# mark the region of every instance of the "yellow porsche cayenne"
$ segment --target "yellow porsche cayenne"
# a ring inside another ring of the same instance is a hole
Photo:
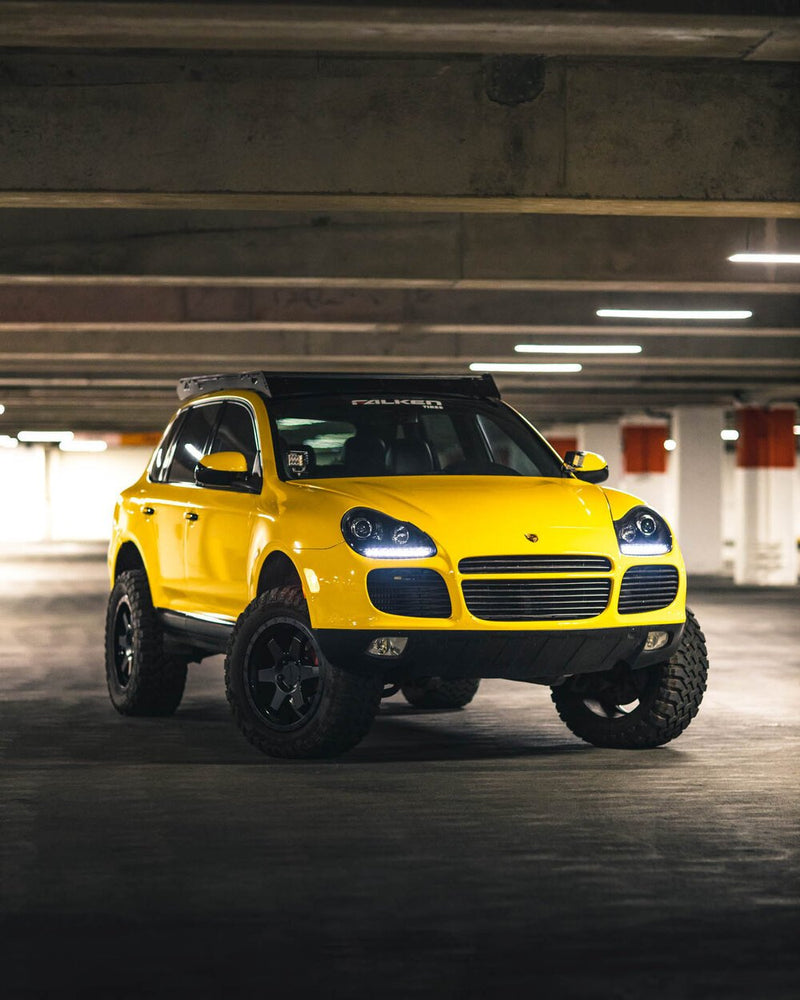
[[[569,453],[565,462],[525,419],[502,401],[491,377],[326,375],[251,372],[182,379],[177,390],[182,403],[140,479],[118,498],[109,553],[111,589],[106,626],[107,680],[112,703],[124,715],[168,715],[180,704],[189,662],[224,652],[226,690],[235,720],[248,740],[267,754],[284,757],[330,756],[352,747],[367,733],[382,697],[400,691],[414,705],[431,709],[465,707],[483,678],[505,678],[549,686],[560,717],[575,734],[598,747],[654,748],[678,736],[696,714],[705,689],[708,664],[703,634],[685,603],[685,569],[667,521],[639,499],[598,485],[609,475],[603,458],[590,452]]]

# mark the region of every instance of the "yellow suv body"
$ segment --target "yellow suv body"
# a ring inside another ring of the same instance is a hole
[[[691,719],[705,685],[705,647],[692,617],[686,629],[685,569],[667,521],[636,497],[597,485],[608,475],[602,458],[574,452],[565,463],[527,421],[501,401],[490,377],[317,376],[255,372],[181,380],[182,403],[140,480],[123,493],[116,508],[109,557],[112,592],[107,633],[108,688],[119,711],[175,710],[188,661],[227,651],[228,697],[245,735],[266,752],[293,757],[338,752],[362,736],[384,690],[402,690],[411,703],[443,708],[467,703],[481,677],[502,677],[548,684],[564,720],[579,736],[606,745],[651,745],[671,739],[689,720],[640,733],[649,677],[692,649]],[[326,741],[317,734],[341,714],[347,735]],[[332,706],[339,681],[350,685],[345,708]],[[157,676],[170,696],[147,695],[149,675]],[[358,700],[369,703],[359,722],[346,725]],[[664,701],[667,679],[653,696]]]

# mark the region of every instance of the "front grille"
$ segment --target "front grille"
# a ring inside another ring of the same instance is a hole
[[[618,606],[619,614],[632,614],[652,611],[666,607],[673,602],[678,593],[679,575],[676,566],[636,566],[626,571],[621,584]]]
[[[562,579],[547,580],[463,580],[462,587],[467,608],[477,618],[492,621],[532,621],[562,619],[583,619],[595,617],[603,612],[608,605],[611,583],[609,579],[596,578]]]
[[[443,576],[429,569],[375,569],[367,574],[367,589],[370,600],[377,610],[390,614],[409,617],[440,618],[450,618],[452,608],[449,595]]]
[[[591,555],[526,555],[508,555],[464,558],[459,563],[459,571],[463,574],[559,573],[578,572],[610,572],[612,563],[607,557]]]

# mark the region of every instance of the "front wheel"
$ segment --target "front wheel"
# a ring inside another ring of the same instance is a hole
[[[325,659],[312,631],[305,601],[299,589],[284,586],[262,594],[251,603],[240,616],[230,640],[225,665],[226,692],[236,722],[246,739],[264,753],[281,758],[308,758],[334,756],[354,747],[367,733],[376,714],[383,690],[383,675],[363,676],[340,669]]]
[[[552,689],[552,698],[562,720],[575,735],[596,746],[613,748],[644,749],[660,746],[679,736],[687,727],[698,711],[706,686],[708,663],[705,638],[694,615],[687,609],[686,623],[680,646],[667,662],[632,670],[623,664],[605,672],[573,676],[561,685]]]

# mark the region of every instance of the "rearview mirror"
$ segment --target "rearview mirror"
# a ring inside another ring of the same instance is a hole
[[[194,477],[197,484],[203,486],[229,487],[237,485],[242,486],[249,486],[251,479],[246,458],[242,453],[230,451],[231,452],[219,452],[204,456],[195,468]]]
[[[609,474],[607,463],[603,456],[590,451],[568,451],[565,457],[565,468],[580,480],[595,484],[607,481]]]

